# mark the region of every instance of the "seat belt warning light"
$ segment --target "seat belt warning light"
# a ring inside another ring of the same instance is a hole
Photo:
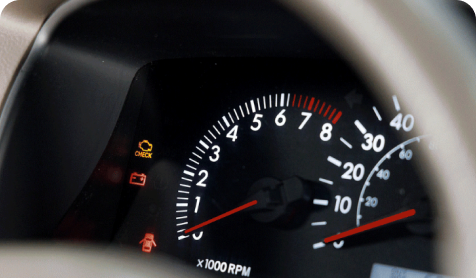
[[[152,248],[157,246],[157,245],[154,239],[154,234],[150,233],[146,233],[144,238],[138,243],[141,244],[142,244],[142,251],[148,253],[152,252]]]

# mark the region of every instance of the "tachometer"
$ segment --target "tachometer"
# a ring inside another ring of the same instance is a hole
[[[429,147],[430,139],[425,135],[411,135],[413,127],[417,122],[411,114],[403,114],[396,95],[392,100],[395,112],[385,112],[360,91],[334,89],[329,85],[296,92],[289,88],[277,93],[263,93],[236,104],[230,104],[216,120],[203,127],[203,134],[197,138],[182,170],[176,204],[176,226],[178,245],[199,268],[218,273],[243,276],[272,277],[306,276],[337,277],[343,273],[370,273],[371,264],[377,262],[427,270],[427,266],[417,266],[416,261],[423,256],[429,256],[428,241],[421,241],[415,237],[431,238],[431,214],[427,196],[415,171],[412,159],[418,148]],[[336,240],[326,243],[326,238],[380,219],[393,219],[391,225],[349,238]],[[385,119],[384,115],[393,115],[390,121]],[[399,213],[406,213],[406,217],[398,218]]]
[[[369,277],[374,264],[434,272],[431,206],[414,162],[421,148],[435,148],[428,134],[413,134],[414,127],[418,126],[418,119],[402,108],[396,95],[382,106],[373,101],[366,88],[347,66],[336,60],[266,59],[188,59],[155,62],[144,67],[136,75],[119,122],[110,144],[80,196],[65,217],[57,232],[60,237],[110,240],[137,250],[147,257],[163,252],[187,261],[203,271],[227,276],[266,277]],[[121,153],[121,160],[110,160],[110,153]],[[128,131],[136,124],[133,137]]]

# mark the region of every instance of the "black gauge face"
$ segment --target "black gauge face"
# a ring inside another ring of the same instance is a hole
[[[137,249],[147,255],[163,252],[174,255],[204,271],[225,276],[266,277],[369,277],[375,263],[433,272],[432,218],[431,206],[414,164],[419,149],[433,147],[430,135],[412,133],[419,121],[413,115],[402,111],[397,95],[387,101],[391,111],[386,111],[371,98],[367,90],[348,67],[335,60],[319,61],[280,59],[200,59],[157,62],[142,69],[131,89],[145,92],[121,199],[113,230],[114,241]],[[365,233],[355,229],[368,229]]]
[[[374,262],[420,268],[421,257],[430,257],[429,238],[430,229],[428,200],[412,164],[413,154],[418,148],[429,147],[430,139],[425,136],[413,136],[409,134],[415,125],[415,118],[410,114],[402,114],[397,95],[392,100],[396,111],[384,111],[369,99],[366,93],[347,80],[335,80],[342,76],[330,69],[326,72],[315,73],[313,81],[303,86],[294,84],[279,88],[245,89],[241,92],[256,91],[243,98],[241,102],[229,104],[215,120],[204,127],[202,136],[197,138],[190,152],[179,181],[176,208],[176,228],[179,248],[184,248],[198,267],[219,273],[247,276],[291,277],[298,272],[299,276],[344,277],[349,272],[366,277]],[[412,218],[362,234],[328,243],[323,242],[326,237],[412,209],[418,212]],[[252,206],[231,215],[225,214],[247,204]],[[211,223],[214,218],[224,214],[224,218]],[[386,120],[386,114],[395,115],[392,119]],[[202,223],[208,224],[189,231]]]
[[[410,236],[405,223],[383,228],[391,231],[379,231],[327,244],[322,241],[325,237],[422,205],[426,197],[412,168],[413,151],[426,141],[426,137],[416,137],[403,142],[389,136],[392,128],[387,122],[379,121],[371,106],[370,113],[360,113],[356,118],[339,110],[321,94],[311,96],[286,93],[255,98],[233,108],[208,129],[191,152],[180,179],[176,208],[178,241],[189,241],[191,255],[206,262],[203,267],[217,271],[216,261],[234,263],[252,267],[253,273],[277,276],[284,274],[288,277],[308,266],[299,254],[313,250],[312,257],[317,262],[314,270],[336,273],[339,266],[347,265],[357,271],[361,265],[370,265],[376,261],[393,264],[398,260],[417,260],[422,254],[414,244],[401,246],[401,242],[393,238],[396,229],[398,237]],[[189,233],[185,230],[252,201],[258,201],[253,206]],[[378,242],[386,241],[384,252],[395,252],[390,261],[385,260]],[[352,260],[335,265],[335,260],[342,256],[353,256]],[[368,253],[366,257],[358,256],[359,252]]]

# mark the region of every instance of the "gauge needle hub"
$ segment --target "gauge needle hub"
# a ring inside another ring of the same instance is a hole
[[[203,227],[214,222],[238,212],[255,205],[258,203],[257,200],[254,200],[227,212],[220,215],[204,222],[200,224],[186,230],[183,232],[186,234]]]
[[[381,226],[406,218],[413,216],[416,212],[415,209],[413,209],[388,217],[375,221],[365,225],[361,226],[333,236],[325,238],[323,243],[328,243],[353,235],[372,229]]]

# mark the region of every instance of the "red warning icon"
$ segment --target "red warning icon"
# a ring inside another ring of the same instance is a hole
[[[144,186],[146,181],[146,175],[144,174],[140,174],[136,172],[135,172],[131,174],[130,181],[129,183],[133,185]]]
[[[142,251],[148,253],[150,253],[153,247],[156,247],[157,245],[155,242],[154,238],[154,234],[150,233],[146,233],[144,238],[138,243],[141,244],[142,244]]]

